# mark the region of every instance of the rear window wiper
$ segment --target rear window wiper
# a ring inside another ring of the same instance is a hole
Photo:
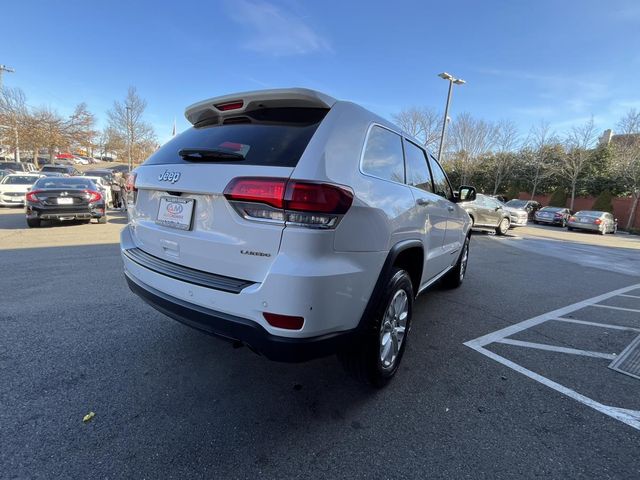
[[[193,148],[183,148],[178,151],[178,153],[184,160],[208,160],[212,159],[229,160],[245,160],[245,156],[240,153],[221,149]]]

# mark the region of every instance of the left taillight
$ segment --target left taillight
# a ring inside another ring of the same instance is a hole
[[[37,190],[35,191],[31,191],[26,194],[26,199],[28,202],[35,203],[39,203],[40,201],[38,197],[37,196],[38,193],[41,193],[41,191]]]
[[[279,222],[313,228],[335,228],[341,218],[349,209],[353,201],[353,193],[345,187],[328,183],[306,181],[290,180],[283,178],[270,178],[240,177],[232,180],[224,190],[224,195],[237,212],[246,219]]]
[[[88,196],[88,202],[90,203],[94,203],[99,202],[103,198],[101,193],[91,190],[86,190],[85,192]]]

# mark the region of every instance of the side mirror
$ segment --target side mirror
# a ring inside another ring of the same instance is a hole
[[[458,191],[457,200],[459,202],[472,201],[476,200],[476,189],[472,186],[461,186]]]

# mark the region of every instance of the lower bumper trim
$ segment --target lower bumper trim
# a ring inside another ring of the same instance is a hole
[[[271,360],[283,362],[302,362],[331,355],[352,339],[353,331],[347,331],[312,337],[298,338],[282,337],[271,334],[259,324],[251,320],[215,311],[177,299],[157,290],[134,279],[125,272],[126,280],[131,291],[140,297],[151,306],[162,313],[179,322],[208,334],[233,342],[241,342],[257,353],[262,355]]]

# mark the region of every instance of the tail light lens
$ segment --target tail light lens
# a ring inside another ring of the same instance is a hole
[[[137,189],[135,183],[137,175],[134,171],[127,176],[126,181],[125,187],[128,192],[133,192],[137,191]]]
[[[335,228],[341,218],[349,209],[353,201],[353,193],[345,187],[326,183],[291,180],[283,178],[269,178],[241,177],[232,180],[225,189],[224,194],[239,214],[247,219],[275,221],[315,228]]]
[[[40,201],[38,197],[37,198],[37,194],[42,193],[42,191],[38,190],[34,191],[31,191],[26,194],[26,199],[28,202],[35,203],[39,203]]]
[[[600,225],[602,222],[602,220],[598,218],[596,219],[595,219],[593,223],[596,225]]]
[[[574,216],[570,216],[569,219],[569,221],[573,221],[572,222],[576,220],[576,217]]]
[[[99,201],[103,198],[101,194],[98,192],[90,190],[86,190],[85,193],[88,194],[88,199],[89,203],[95,203]]]
[[[263,314],[264,317],[270,325],[279,328],[287,329],[292,330],[301,330],[304,323],[304,317],[289,316],[265,312]]]

